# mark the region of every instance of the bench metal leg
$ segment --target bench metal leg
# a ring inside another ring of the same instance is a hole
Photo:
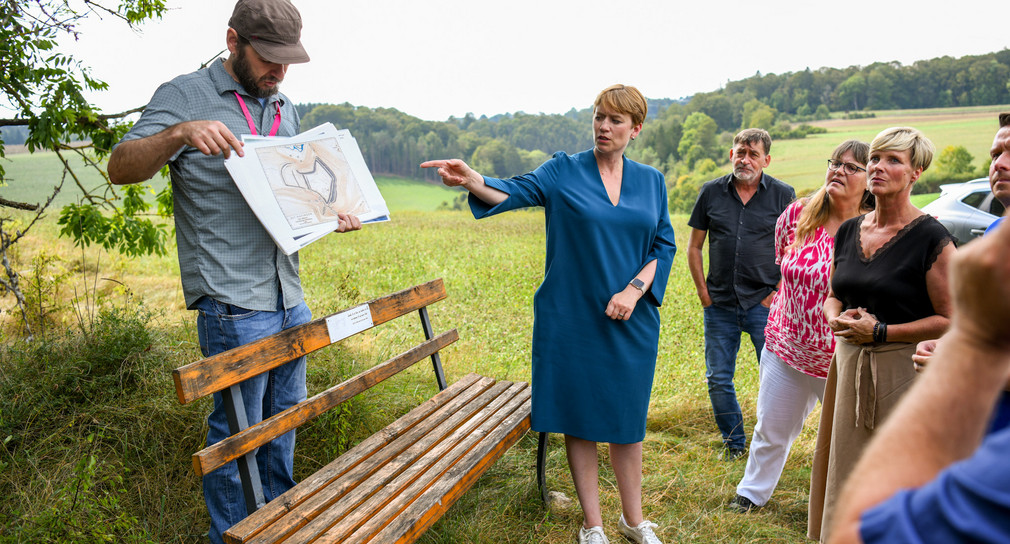
[[[248,515],[265,505],[265,500],[257,462],[255,457],[256,449],[236,459]],[[234,434],[248,427],[248,421],[239,384],[235,384],[221,391],[230,430]]]
[[[546,505],[548,504],[548,490],[546,484],[546,454],[548,437],[549,433],[545,432],[539,432],[537,452],[537,478],[538,488],[540,492],[542,502]]]
[[[431,359],[436,377],[437,383],[440,391],[446,390],[447,386],[446,380],[440,358],[439,352],[436,352],[431,355]],[[426,341],[432,339],[434,335],[433,331],[426,307],[421,307],[419,312]]]

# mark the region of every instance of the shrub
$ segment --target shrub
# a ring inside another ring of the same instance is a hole
[[[949,145],[942,150],[937,160],[938,171],[944,175],[953,176],[964,174],[973,174],[973,169],[971,164],[974,158],[964,146],[959,145],[957,146]]]
[[[120,499],[128,494],[124,484],[122,467],[113,467],[113,470],[101,474],[93,451],[89,451],[74,467],[73,476],[61,486],[51,500],[46,502],[38,512],[20,520],[16,525],[7,525],[13,529],[0,536],[0,542],[115,542],[154,543],[137,517],[121,509]],[[95,435],[91,435],[86,439],[89,444],[94,444]]]
[[[801,139],[810,134],[820,134],[828,132],[825,128],[819,127],[815,127],[805,123],[794,128],[787,122],[777,123],[769,132],[773,140],[796,139]]]
[[[0,542],[153,542],[148,535],[147,520],[123,503],[136,498],[126,482],[130,475],[123,457],[143,459],[157,450],[149,444],[166,441],[150,419],[169,420],[148,404],[136,405],[136,396],[157,399],[148,386],[163,374],[160,359],[150,352],[154,340],[147,326],[151,316],[141,305],[101,310],[89,331],[69,330],[44,338],[40,336],[7,343],[0,350],[0,494],[11,519],[0,519],[0,525],[10,528],[0,533]],[[164,473],[164,465],[151,463],[151,470]]]

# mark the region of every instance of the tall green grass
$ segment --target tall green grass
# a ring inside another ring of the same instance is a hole
[[[206,400],[182,407],[175,399],[170,369],[200,358],[191,316],[180,306],[177,273],[161,259],[124,261],[104,255],[98,276],[126,284],[137,301],[159,296],[158,315],[137,317],[153,329],[147,340],[116,353],[102,368],[113,369],[107,385],[73,385],[83,378],[70,379],[76,402],[51,400],[52,384],[81,374],[91,356],[52,355],[68,362],[40,367],[10,356],[0,361],[0,414],[36,414],[1,420],[0,435],[13,437],[0,450],[5,466],[0,472],[0,501],[11,506],[0,541],[16,541],[53,519],[52,506],[67,498],[67,482],[93,481],[85,513],[58,512],[101,525],[121,540],[197,542],[207,526],[198,479],[192,472],[189,456],[200,448],[205,432]],[[510,380],[528,380],[532,296],[543,274],[544,235],[542,213],[516,212],[478,222],[463,212],[402,212],[387,223],[367,225],[361,232],[331,235],[302,250],[302,274],[308,303],[318,317],[438,276],[444,279],[450,297],[430,308],[436,330],[458,328],[461,340],[442,353],[450,381],[471,371]],[[662,313],[662,335],[645,445],[644,505],[647,517],[659,523],[666,542],[794,542],[803,540],[813,427],[810,423],[793,450],[778,491],[767,508],[744,517],[725,510],[745,463],[720,461],[721,439],[713,421],[705,385],[701,313],[683,254],[688,231],[685,216],[673,217],[681,254],[676,258]],[[577,506],[542,509],[535,483],[535,438],[529,435],[507,454],[423,537],[422,542],[571,542],[582,516]],[[422,363],[301,431],[296,459],[297,476],[304,477],[436,391],[430,367]],[[309,358],[310,395],[422,339],[416,319],[404,317]],[[745,339],[738,364],[737,385],[750,432],[757,385],[756,355]],[[575,497],[561,442],[555,435],[550,446],[548,479],[550,488]],[[601,447],[601,495],[607,527],[612,534],[620,511],[615,479]],[[8,342],[11,355],[20,352],[20,343]],[[88,252],[89,267],[96,267],[94,252]]]

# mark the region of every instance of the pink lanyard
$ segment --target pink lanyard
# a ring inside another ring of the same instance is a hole
[[[245,116],[252,135],[257,135],[258,133],[255,124],[244,100],[236,91],[234,93]],[[279,128],[281,119],[280,106],[279,101],[274,101],[276,112],[272,126],[268,136],[275,136]]]

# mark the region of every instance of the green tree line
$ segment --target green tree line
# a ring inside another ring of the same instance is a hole
[[[756,74],[749,78],[727,83],[723,89],[693,96],[692,102],[698,110],[712,116],[723,130],[741,125],[745,103],[754,99],[777,112],[803,117],[814,115],[818,110],[855,112],[865,110],[929,108],[1002,104],[1010,102],[1010,48],[998,52],[954,58],[947,56],[921,61],[905,66],[897,62],[877,62],[864,67],[856,66],[841,69],[825,67],[781,74]]]
[[[354,135],[370,169],[374,173],[433,180],[438,177],[417,167],[420,162],[437,157],[462,158],[487,175],[508,176],[532,170],[556,151],[577,152],[592,147],[591,108],[572,109],[564,115],[528,114],[522,112],[477,118],[471,113],[461,118],[450,117],[446,122],[425,121],[391,108],[358,107],[346,103],[338,105],[320,104],[298,104],[304,128],[331,121],[337,128],[346,128]],[[650,100],[650,112],[653,119],[673,100]]]

